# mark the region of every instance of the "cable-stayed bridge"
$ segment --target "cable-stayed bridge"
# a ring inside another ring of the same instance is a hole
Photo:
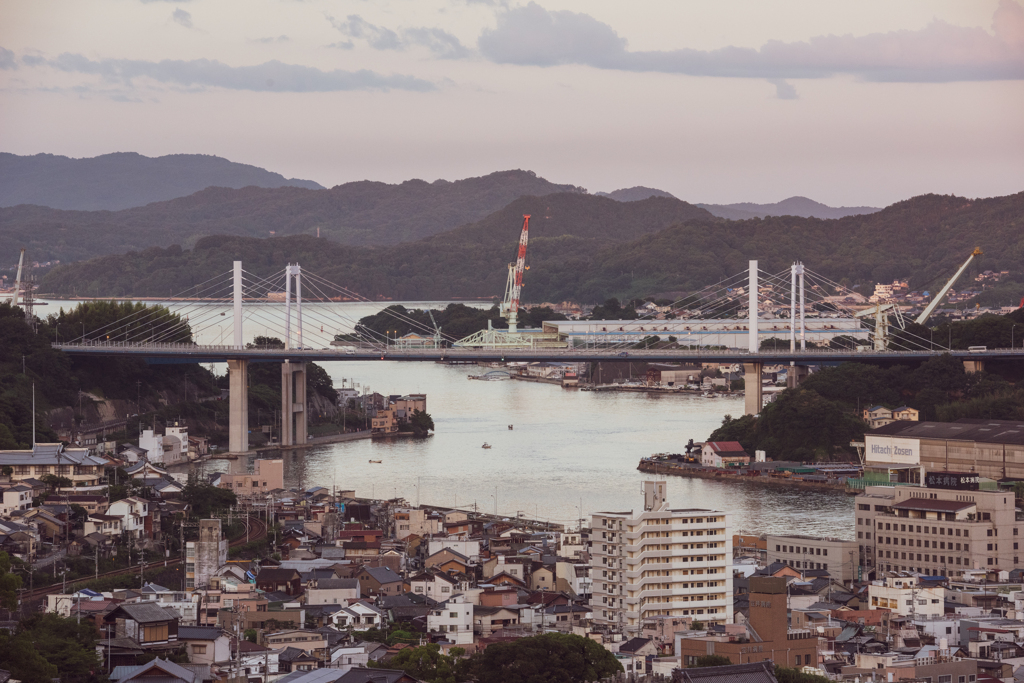
[[[519,330],[513,335],[497,330],[459,340],[398,311],[386,311],[396,323],[420,332],[413,340],[363,327],[339,302],[378,303],[293,264],[271,277],[259,277],[242,269],[242,263],[166,300],[175,316],[151,307],[71,339],[59,339],[53,346],[73,355],[139,357],[151,362],[227,362],[230,379],[230,451],[248,452],[247,368],[249,362],[276,362],[282,365],[282,446],[306,443],[306,363],[313,361],[510,361],[600,362],[613,361],[742,363],[746,372],[746,413],[759,413],[762,401],[760,375],[764,364],[787,364],[800,367],[851,360],[876,363],[915,362],[947,352],[963,360],[969,370],[981,369],[986,359],[1024,359],[1024,349],[951,350],[939,340],[921,338],[901,329],[892,334],[889,319],[893,306],[877,305],[873,321],[848,309],[834,293],[840,286],[798,264],[781,273],[767,273],[752,260],[748,269],[639,319],[565,324],[545,323],[543,330]],[[217,343],[196,343],[198,338],[216,338]],[[277,337],[283,344],[266,344],[268,337]]]

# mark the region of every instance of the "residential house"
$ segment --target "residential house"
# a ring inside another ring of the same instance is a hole
[[[136,666],[116,666],[109,676],[111,683],[147,683],[151,681],[158,681],[162,683],[203,683],[210,674],[209,667],[194,664],[190,665],[177,664],[168,660],[157,658],[145,664]]]
[[[627,672],[631,671],[635,673],[650,673],[647,664],[648,658],[659,654],[658,649],[653,640],[649,638],[635,637],[619,645],[618,652],[621,658],[625,657],[629,659],[631,666],[625,667]]]
[[[136,603],[119,605],[103,617],[104,624],[113,637],[126,637],[135,639],[143,648],[168,644],[178,641],[179,615],[172,609],[163,607],[153,601]]]
[[[290,596],[298,596],[302,591],[302,585],[300,573],[295,569],[263,567],[256,577],[256,587],[267,592],[283,592]]]
[[[434,571],[428,571],[419,574],[407,580],[408,585],[407,591],[414,594],[423,595],[437,602],[444,602],[453,596],[458,588],[458,581],[443,573]]]
[[[308,582],[306,592],[306,605],[345,605],[350,601],[359,599],[361,595],[360,590],[360,584],[358,579],[341,579],[332,578],[328,579],[316,579]]]
[[[502,629],[513,626],[518,625],[520,621],[520,615],[518,610],[511,607],[494,607],[478,606],[473,609],[474,633],[479,636],[489,636]]]
[[[380,595],[395,595],[403,593],[403,582],[402,577],[388,567],[375,567],[363,566],[359,571],[356,576],[360,584],[363,597],[374,597]]]
[[[7,517],[14,511],[26,510],[32,507],[32,488],[23,484],[15,484],[15,485],[7,487],[2,490],[2,499],[0,499],[0,516]]]
[[[89,514],[83,525],[84,535],[88,536],[92,534],[100,534],[112,540],[120,538],[122,531],[122,517],[104,514],[95,513]]]
[[[877,405],[863,410],[863,418],[868,424],[871,429],[875,429],[890,424],[896,420],[894,416],[893,411],[880,405]]]
[[[360,600],[342,608],[330,615],[329,621],[339,628],[353,627],[357,630],[365,630],[372,627],[380,627],[384,621],[384,616],[382,612],[366,601]]]
[[[539,590],[556,591],[556,579],[555,566],[553,565],[542,565],[536,566],[530,574],[529,585],[531,590]]]
[[[473,565],[470,561],[468,557],[450,548],[445,548],[428,556],[424,561],[424,565],[426,569],[434,569],[448,573],[452,572],[465,574],[469,573],[470,569]]]
[[[919,421],[919,410],[911,408],[907,406],[902,406],[892,410],[892,417],[894,421]]]
[[[317,661],[323,661],[327,646],[327,639],[325,634],[313,630],[295,629],[290,629],[262,635],[262,644],[274,649],[285,648],[297,648],[315,657]]]
[[[231,654],[231,639],[226,631],[218,627],[188,626],[179,626],[178,633],[178,642],[184,644],[191,662],[195,664],[207,664],[211,665],[215,663],[229,661]]]
[[[135,539],[151,537],[153,528],[150,512],[150,501],[133,496],[111,503],[107,510],[108,515],[121,518],[122,522],[122,530]]]

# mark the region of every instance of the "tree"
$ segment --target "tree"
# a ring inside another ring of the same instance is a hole
[[[244,630],[244,639],[250,642],[256,643],[258,635],[256,629],[250,628]]]
[[[72,480],[66,477],[52,474],[45,474],[40,477],[40,481],[47,485],[50,490],[55,491],[60,488],[70,487],[73,486]]]
[[[233,491],[216,487],[208,482],[201,479],[197,473],[193,472],[189,474],[188,480],[182,492],[182,499],[189,505],[194,516],[206,519],[213,511],[227,509],[237,503],[237,497]]]
[[[416,437],[426,437],[429,431],[435,430],[434,424],[430,415],[424,411],[415,408],[410,418],[410,423]]]
[[[0,667],[11,671],[13,677],[29,682],[47,683],[58,676],[61,680],[91,682],[100,680],[97,674],[102,668],[95,646],[96,636],[95,626],[87,622],[77,623],[74,618],[65,618],[53,613],[31,615],[20,622],[13,637],[1,635],[8,640],[0,640]],[[26,653],[25,650],[33,650],[43,661]]]
[[[712,655],[705,655],[697,658],[695,664],[688,668],[698,668],[724,666],[732,664],[731,660],[726,656],[710,654]]]
[[[469,661],[462,658],[462,648],[453,648],[451,655],[446,655],[440,652],[440,646],[435,643],[421,646],[402,650],[384,666],[388,668],[403,670],[414,678],[424,680],[430,683],[458,683],[465,680],[469,665]]]
[[[15,574],[11,573],[12,559],[6,552],[0,551],[0,607],[10,611],[17,609],[18,601],[18,597],[17,593],[22,584],[22,578]]]
[[[601,679],[623,671],[622,667],[613,654],[592,640],[572,634],[548,633],[542,635],[518,639],[514,641],[494,644],[471,658],[470,665],[478,683],[549,683],[555,681],[562,683],[584,683]]]
[[[824,676],[804,673],[798,669],[776,666],[774,672],[775,676],[779,683],[829,683],[830,679]]]

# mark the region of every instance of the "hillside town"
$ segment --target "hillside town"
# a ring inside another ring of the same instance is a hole
[[[928,443],[895,450],[884,445],[936,438],[926,424],[887,417],[868,436],[867,471],[876,475],[856,497],[856,538],[736,534],[730,511],[672,507],[663,480],[647,480],[633,510],[596,513],[573,527],[430,505],[413,506],[405,498],[374,499],[340,487],[287,488],[282,459],[255,459],[242,470],[183,479],[126,444],[118,455],[91,455],[88,449],[38,443],[32,451],[1,451],[0,548],[36,582],[38,574],[59,578],[50,585],[23,583],[6,619],[17,620],[40,610],[87,625],[110,681],[279,681],[289,683],[424,680],[408,674],[410,654],[425,647],[450,658],[468,658],[493,646],[545,634],[573,634],[601,645],[633,680],[672,681],[708,654],[746,670],[766,663],[835,680],[1012,680],[1024,662],[1024,583],[1016,542],[1024,517],[1013,491],[995,485],[996,472],[915,479],[920,471],[934,466]],[[705,466],[726,468],[742,446],[701,444]],[[208,500],[218,491],[230,504],[205,518],[195,491]],[[95,576],[66,579],[72,560],[95,566]],[[899,471],[907,485],[882,482],[881,471]],[[100,568],[126,553],[127,564],[101,575]]]

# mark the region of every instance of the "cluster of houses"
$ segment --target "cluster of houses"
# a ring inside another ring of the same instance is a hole
[[[508,519],[462,510],[409,505],[404,499],[359,499],[352,490],[286,488],[282,460],[261,459],[249,471],[210,474],[210,484],[236,492],[240,505],[267,520],[272,531],[257,559],[230,558],[220,519],[199,520],[197,538],[185,543],[181,583],[100,592],[84,589],[48,595],[45,609],[94,626],[98,652],[113,681],[280,681],[286,683],[353,683],[371,680],[417,683],[417,679],[387,663],[409,648],[432,643],[444,652],[469,655],[495,644],[547,632],[573,633],[593,640],[612,652],[627,674],[689,681],[687,669],[709,653],[728,658],[734,667],[721,675],[771,663],[840,680],[916,680],[1012,681],[1024,662],[1024,572],[990,549],[998,543],[1013,547],[1024,516],[999,491],[957,491],[869,487],[856,499],[857,539],[732,535],[728,512],[670,507],[664,497],[664,482],[645,482],[643,512],[596,512],[590,524],[571,529],[521,518]],[[1,485],[0,549],[33,561],[56,549],[98,557],[122,547],[154,548],[169,534],[165,520],[189,508],[181,498],[182,484],[144,456],[133,465],[121,464],[136,493],[116,501],[90,485],[55,491],[36,477],[35,467],[68,467],[67,476],[92,477],[96,464],[85,450],[39,444],[30,470],[12,468]],[[718,468],[751,458],[734,441],[699,444],[701,459]],[[897,526],[934,519],[924,532]],[[72,518],[72,505],[84,509],[85,519]],[[959,571],[946,571],[955,553]]]

